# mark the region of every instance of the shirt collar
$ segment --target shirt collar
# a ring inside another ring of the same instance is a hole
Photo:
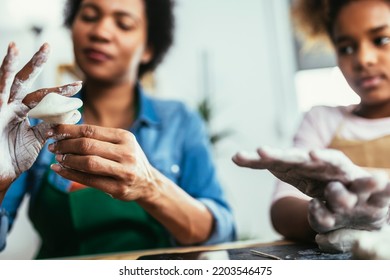
[[[138,82],[135,88],[135,96],[137,108],[136,107],[137,113],[136,119],[132,127],[137,127],[142,124],[145,124],[149,126],[158,126],[161,122],[156,111],[153,101],[153,99],[146,94],[141,85]],[[83,88],[74,96],[82,99],[83,94]]]
[[[144,123],[148,125],[155,126],[159,125],[161,121],[160,120],[157,114],[152,98],[147,95],[140,84],[137,84],[135,92],[136,96],[137,108],[137,116],[134,125],[136,125],[139,123]]]

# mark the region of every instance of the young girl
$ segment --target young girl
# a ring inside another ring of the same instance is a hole
[[[171,0],[67,0],[66,24],[71,30],[76,61],[85,76],[83,88],[79,94],[84,104],[81,111],[83,125],[59,125],[48,132],[56,141],[42,149],[34,165],[14,182],[6,194],[2,205],[8,213],[11,225],[24,194],[28,192],[31,196],[29,216],[43,241],[37,258],[50,258],[184,245],[210,244],[235,240],[235,229],[232,215],[213,166],[208,138],[200,117],[179,102],[159,100],[146,95],[139,83],[140,78],[159,64],[172,43],[173,23],[173,4]],[[19,176],[0,174],[0,191],[4,192],[8,189],[9,183]],[[14,158],[10,165],[17,165],[25,158]],[[13,130],[16,123],[10,122],[5,129]]]
[[[298,0],[293,3],[294,19],[298,26],[310,39],[327,38],[336,51],[338,65],[348,83],[360,98],[360,103],[356,105],[333,107],[321,106],[315,107],[306,113],[294,138],[295,150],[283,151],[268,149],[259,149],[259,158],[250,158],[238,153],[233,159],[240,166],[269,170],[284,182],[279,182],[275,191],[271,208],[271,216],[274,228],[286,238],[312,240],[316,233],[328,233],[342,228],[371,230],[380,228],[385,224],[388,217],[390,188],[387,178],[373,177],[361,167],[390,170],[390,1],[380,0],[330,0],[326,1]]]

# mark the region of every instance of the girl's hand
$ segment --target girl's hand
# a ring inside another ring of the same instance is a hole
[[[381,174],[377,173],[369,177],[354,180],[350,185],[346,186],[338,182],[331,182],[326,188],[324,202],[314,198],[309,205],[309,221],[312,228],[319,233],[325,233],[339,229],[344,228],[362,230],[379,230],[383,225],[388,224],[390,200],[390,184],[388,180],[387,174]]]
[[[246,153],[238,153],[233,157],[233,161],[239,166],[257,169],[266,169],[279,179],[295,187],[307,195],[311,197],[322,199],[324,198],[324,192],[326,187],[330,182],[337,181],[347,184],[358,178],[366,177],[370,175],[366,170],[354,164],[340,151],[330,149],[314,150],[307,150],[296,148],[288,149],[284,150],[280,149],[263,147],[258,149],[256,154],[250,155]]]
[[[15,180],[21,173],[30,168],[36,159],[47,138],[51,136],[51,129],[50,125],[43,123],[32,127],[27,117],[28,112],[38,104],[47,94],[52,92],[67,96],[73,95],[79,91],[81,87],[81,83],[74,83],[66,86],[42,89],[29,93],[28,92],[32,84],[41,71],[48,57],[49,51],[49,46],[45,43],[32,58],[20,71],[16,73],[17,67],[18,51],[14,43],[10,43],[7,53],[0,67],[0,160],[0,193],[4,194],[11,182]]]
[[[358,179],[353,182],[348,188],[342,184],[336,182],[329,184],[326,190],[326,198],[325,203],[314,198],[309,205],[309,222],[312,228],[318,232],[315,239],[320,249],[327,252],[347,252],[351,251],[356,241],[368,232],[384,229],[389,222],[390,190],[390,185],[387,178],[387,173],[382,176],[375,175],[372,177]]]

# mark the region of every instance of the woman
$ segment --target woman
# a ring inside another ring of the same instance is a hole
[[[306,113],[294,139],[295,150],[288,151],[284,154],[279,150],[265,149],[258,150],[260,157],[252,159],[238,153],[234,159],[236,163],[242,166],[269,170],[281,180],[290,184],[279,182],[274,195],[271,210],[271,216],[274,227],[282,235],[291,239],[312,240],[317,233],[331,233],[338,229],[377,230],[388,222],[390,188],[387,178],[372,176],[360,167],[389,170],[390,164],[390,123],[390,1],[380,0],[368,1],[330,0],[326,1],[298,0],[293,3],[294,18],[300,31],[304,31],[310,38],[328,38],[334,47],[339,67],[350,86],[362,100],[356,105],[333,107],[321,106],[315,107]],[[324,242],[323,236],[317,236],[317,241]]]
[[[184,245],[210,244],[234,240],[235,230],[232,215],[216,176],[209,149],[209,144],[200,117],[177,101],[162,101],[146,96],[138,80],[147,72],[154,69],[162,59],[172,42],[173,17],[171,0],[158,1],[144,0],[68,0],[66,12],[66,25],[71,29],[76,63],[85,75],[84,85],[79,95],[84,104],[82,108],[82,125],[60,125],[49,130],[55,141],[43,149],[33,167],[14,183],[7,194],[2,205],[9,212],[11,224],[26,188],[31,195],[29,217],[43,240],[37,258],[48,258]],[[26,180],[32,183],[27,186]]]

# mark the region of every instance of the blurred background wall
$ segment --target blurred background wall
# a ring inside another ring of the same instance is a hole
[[[195,109],[206,99],[212,110],[212,117],[209,123],[210,134],[229,130],[228,135],[214,145],[214,155],[219,175],[234,211],[240,240],[272,241],[280,238],[271,227],[269,216],[269,206],[275,178],[267,172],[239,168],[232,163],[231,158],[239,150],[254,151],[260,145],[284,147],[288,145],[302,113],[315,104],[324,102],[333,103],[330,99],[321,99],[322,95],[315,92],[314,85],[333,85],[329,80],[338,80],[341,85],[330,90],[335,93],[335,102],[339,102],[338,92],[346,90],[344,82],[332,64],[311,71],[299,67],[302,63],[293,35],[289,15],[289,0],[176,0],[175,14],[177,19],[174,45],[163,63],[153,75],[153,94],[160,97],[180,99]],[[62,13],[64,0],[1,0],[0,5],[0,55],[4,56],[8,43],[15,40],[20,50],[22,66],[45,41],[51,45],[51,58],[33,88],[48,87],[67,82],[73,78],[61,72],[62,67],[73,64],[72,46],[69,33],[62,26]],[[9,236],[6,250],[0,254],[0,259],[31,259],[40,241],[26,217],[28,197],[20,210],[16,223]],[[321,90],[327,91],[329,87]]]

